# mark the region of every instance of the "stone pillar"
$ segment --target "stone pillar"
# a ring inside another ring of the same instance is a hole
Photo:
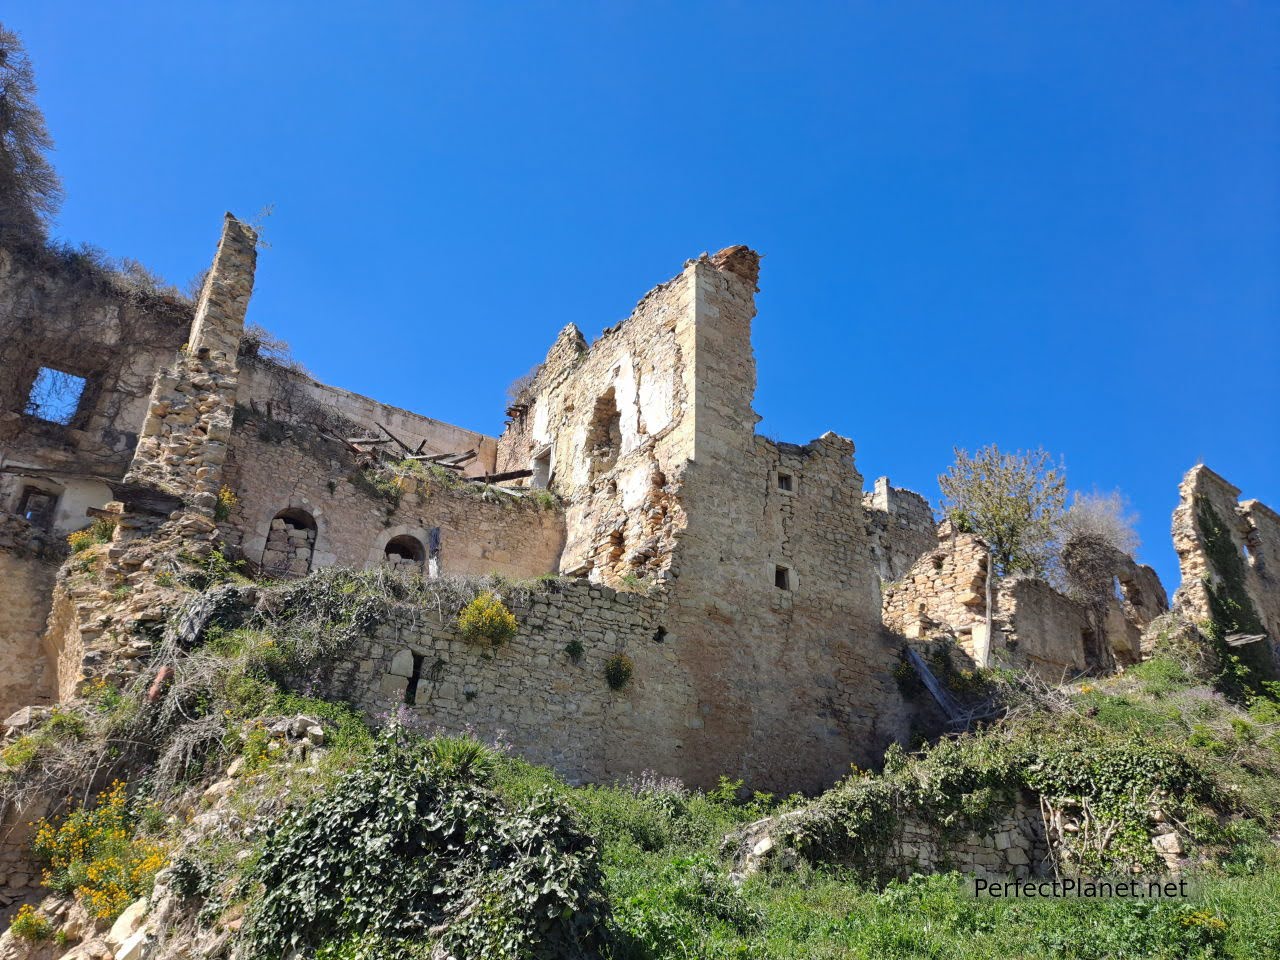
[[[201,293],[188,343],[171,370],[161,373],[155,382],[138,444],[126,480],[155,487],[182,498],[188,507],[210,517],[214,511],[232,426],[237,387],[236,360],[253,283],[256,260],[256,233],[227,213],[218,249]]]
[[[202,289],[188,340],[188,352],[199,357],[206,350],[211,357],[220,354],[234,362],[244,330],[244,321],[254,282],[257,235],[253,229],[227,212],[224,221],[223,230],[214,260]]]

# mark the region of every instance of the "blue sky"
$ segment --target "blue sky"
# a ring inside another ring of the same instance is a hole
[[[717,3],[103,3],[9,0],[2,15],[31,51],[68,196],[56,233],[138,259],[182,285],[209,262],[224,209],[248,218],[272,203],[251,318],[291,341],[298,356],[320,379],[491,434],[502,428],[505,386],[539,360],[559,328],[572,320],[592,338],[698,252],[746,242],[765,254],[755,334],[763,433],[801,443],[831,429],[855,439],[860,472],[937,497],[936,478],[957,446],[1043,447],[1064,458],[1073,487],[1124,490],[1141,516],[1142,556],[1177,586],[1168,524],[1180,475],[1201,458],[1253,496],[1280,506],[1280,4],[1248,2],[751,4]]]

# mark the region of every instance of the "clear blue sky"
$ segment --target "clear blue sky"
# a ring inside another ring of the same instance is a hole
[[[573,320],[592,338],[695,254],[744,241],[765,254],[755,334],[763,433],[802,443],[830,428],[855,440],[859,470],[935,496],[953,446],[1043,447],[1064,457],[1073,487],[1125,490],[1142,516],[1143,557],[1177,586],[1168,522],[1180,475],[1200,458],[1273,507],[1280,499],[1280,3],[1247,2],[754,4],[750,3],[126,3],[9,0],[2,16],[31,50],[68,195],[57,233],[139,259],[181,285],[209,262],[224,209],[248,217],[273,202],[251,318],[290,340],[300,358],[320,379],[487,433],[502,428],[505,385],[540,360],[558,328]]]

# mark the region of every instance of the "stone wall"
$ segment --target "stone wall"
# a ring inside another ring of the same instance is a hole
[[[192,306],[174,295],[148,292],[78,255],[66,255],[38,247],[0,246],[0,372],[0,467],[18,466],[119,478],[130,461],[145,411],[152,378],[186,339],[192,316]],[[68,424],[57,423],[26,413],[29,394],[42,366],[85,379],[85,386]],[[7,500],[13,491],[6,486],[0,497]]]
[[[560,331],[537,375],[510,410],[512,418],[498,444],[498,470],[534,469],[566,503],[567,537],[560,570],[617,585],[627,576],[662,577],[683,521],[675,491],[693,451],[694,303],[697,265],[691,264],[676,278],[649,291],[626,321],[604,331],[590,349],[574,325]]]
[[[0,721],[22,705],[51,703],[56,695],[55,672],[41,644],[58,565],[65,553],[65,545],[13,516],[0,514],[0,662],[4,668],[0,673]]]
[[[958,642],[976,660],[974,632],[979,632],[978,644],[985,642],[986,592],[988,553],[985,543],[974,535],[956,531],[950,521],[945,521],[937,528],[937,546],[922,556],[899,579],[883,587],[883,620],[886,627],[909,639],[925,638],[942,628],[955,633]]]
[[[1180,560],[1181,584],[1174,597],[1174,607],[1194,621],[1219,621],[1225,632],[1266,635],[1273,664],[1280,655],[1280,515],[1258,500],[1239,501],[1240,490],[1201,463],[1188,472],[1180,485],[1180,502],[1173,516],[1173,541]]]
[[[463,640],[456,626],[454,609],[401,608],[377,628],[373,639],[349,662],[338,667],[333,680],[335,692],[352,697],[373,718],[381,718],[404,702],[411,683],[414,716],[425,729],[460,730],[468,726],[485,739],[504,738],[526,759],[551,766],[572,781],[607,781],[649,768],[670,776],[684,774],[690,748],[685,735],[698,716],[691,683],[681,666],[678,645],[663,635],[665,605],[660,597],[618,591],[581,580],[543,582],[509,600],[520,625],[517,637],[497,647]],[[635,672],[622,690],[611,689],[605,678],[605,661],[619,652],[631,658]],[[583,647],[576,659],[569,644],[577,642]]]
[[[1052,875],[1052,864],[1042,816],[1034,797],[1020,795],[999,811],[994,821],[960,832],[944,832],[935,825],[914,817],[904,817],[889,856],[891,866],[902,878],[912,874],[957,870],[967,875],[994,880],[1048,876]]]
[[[379,428],[384,427],[407,446],[425,455],[460,453],[473,449],[477,452],[476,458],[465,465],[464,476],[479,476],[495,472],[497,441],[491,437],[376,401],[370,398],[315,381],[304,373],[259,358],[241,356],[237,401],[241,406],[262,412],[273,419],[308,425],[318,420],[358,428],[350,437],[361,435],[376,437],[392,443],[390,449],[399,449]]]
[[[873,492],[863,496],[868,522],[868,532],[880,578],[887,582],[895,581],[904,576],[919,558],[937,546],[936,522],[930,505],[924,497],[912,491],[892,487],[888,477],[880,477],[875,481]]]
[[[1140,642],[1144,626],[1166,609],[1164,592],[1153,570],[1118,554],[1113,560],[1114,569],[1104,577],[1104,595],[1096,605],[1085,605],[1057,591],[1046,581],[1029,577],[1003,577],[991,584],[992,620],[990,634],[987,627],[987,548],[982,540],[971,534],[957,532],[948,520],[938,527],[937,547],[924,555],[898,580],[884,586],[883,617],[885,627],[910,640],[949,635],[976,665],[1031,669],[1053,683],[1085,671],[1108,668],[1115,663],[1136,663],[1141,657]],[[1119,597],[1110,592],[1113,578],[1119,586]]]
[[[218,248],[202,290],[186,347],[171,369],[159,375],[152,390],[143,427],[126,480],[180,497],[188,506],[212,516],[222,480],[221,470],[232,428],[237,388],[236,360],[254,280],[257,236],[251,228],[227,214]]]
[[[691,260],[676,278],[651,290],[624,323],[607,331],[590,348],[572,326],[561,332],[538,373],[511,409],[512,420],[499,443],[499,469],[547,466],[548,484],[566,500],[566,545],[559,570],[615,585],[639,577],[658,583],[669,601],[664,627],[696,692],[696,712],[689,718],[678,775],[705,786],[726,773],[764,789],[820,789],[847,771],[850,762],[872,765],[887,744],[906,735],[906,709],[890,676],[897,655],[881,633],[879,583],[851,441],[829,434],[802,447],[756,437],[752,402],[756,379],[750,336],[760,258],[743,246]]]
[[[278,574],[295,576],[305,573],[300,542],[286,558],[268,542],[274,525],[277,539],[285,533],[282,526],[308,520],[314,525],[310,566],[336,565],[361,569],[385,564],[387,543],[396,538],[410,538],[422,553],[419,571],[450,575],[497,573],[518,579],[556,572],[563,540],[563,514],[557,506],[459,481],[450,485],[427,473],[403,478],[390,494],[377,489],[343,444],[327,440],[312,429],[248,413],[241,409],[223,472],[223,481],[239,500],[222,526],[227,541],[241,549],[245,558],[256,565],[264,562]],[[432,530],[437,530],[438,554],[431,565]],[[283,561],[284,568],[273,568],[273,561]]]

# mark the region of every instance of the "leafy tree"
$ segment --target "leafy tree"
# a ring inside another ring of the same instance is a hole
[[[997,574],[1025,573],[1044,577],[1053,563],[1059,524],[1064,513],[1066,498],[1065,469],[1055,464],[1044,450],[1004,453],[993,444],[972,453],[956,447],[954,464],[938,480],[944,496],[944,513],[959,529],[979,535],[989,544]]]
[[[0,24],[0,239],[9,237],[44,238],[47,221],[57,212],[62,196],[61,183],[46,154],[54,147],[42,114],[35,101],[36,91],[33,68],[18,35]]]

